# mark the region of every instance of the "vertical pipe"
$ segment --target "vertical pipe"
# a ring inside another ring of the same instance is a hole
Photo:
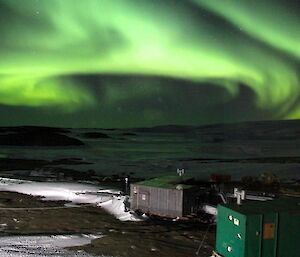
[[[170,207],[169,201],[172,200],[168,198],[170,197],[169,195],[169,191],[170,193],[169,189],[167,189],[166,194],[167,202],[167,204],[166,208],[167,206],[167,211],[169,215],[173,215],[171,214],[172,210],[170,210],[169,205]],[[171,194],[171,198],[173,197],[173,194]]]
[[[125,189],[124,192],[125,190],[125,195],[128,195],[128,190],[129,192],[128,187],[128,177],[125,177],[124,181],[125,179]]]
[[[279,225],[279,214],[277,211],[276,215],[275,226],[275,231],[274,246],[274,257],[277,257],[278,241]]]
[[[259,243],[259,253],[258,257],[262,257],[262,247],[263,247],[262,243],[263,235],[262,236],[263,230],[263,216],[261,213],[260,218],[260,231],[259,240],[260,238]]]
[[[136,207],[138,210],[139,206],[139,188],[137,185],[136,190],[137,190],[136,199]]]
[[[237,205],[241,205],[241,195],[239,194],[237,194]]]

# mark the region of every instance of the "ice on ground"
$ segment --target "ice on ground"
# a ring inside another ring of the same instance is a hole
[[[117,196],[120,192],[116,190],[110,189],[89,184],[79,183],[55,182],[39,182],[22,180],[18,180],[6,178],[0,178],[0,191],[8,191],[31,195],[44,197],[44,200],[54,200],[56,201],[61,200],[70,202],[73,204],[92,204],[103,207],[108,212],[123,221],[137,221],[144,220],[144,218],[140,217],[133,213],[126,211],[125,204],[127,197],[122,195]],[[66,207],[72,207],[72,205],[66,205]]]
[[[214,206],[208,205],[204,205],[203,208],[202,208],[205,213],[215,216],[217,216],[217,208]]]
[[[30,181],[26,181],[17,179],[13,179],[9,178],[0,177],[0,185],[8,185],[21,184],[25,182],[30,183]]]
[[[50,182],[37,182],[21,180],[14,180],[4,179],[6,181],[0,180],[0,191],[12,191],[35,196],[43,196],[45,200],[62,200],[69,201],[75,203],[95,203],[95,204],[99,202],[109,200],[109,196],[102,196],[95,194],[89,194],[86,192],[97,193],[101,188],[96,186],[84,184],[76,183]]]
[[[99,234],[89,234],[87,235],[64,235],[42,236],[10,236],[0,237],[0,257],[33,257],[37,256],[42,257],[49,257],[47,256],[56,257],[92,257],[93,255],[88,254],[84,252],[78,252],[66,250],[64,248],[68,247],[85,245],[90,243],[94,239],[103,237]]]
[[[111,200],[104,202],[98,205],[102,207],[108,212],[115,215],[119,220],[124,221],[139,221],[144,220],[148,217],[144,216],[140,216],[136,215],[138,214],[132,213],[128,210],[126,210],[126,206],[125,206],[124,202],[128,201],[127,197],[125,196],[118,197],[114,196]]]

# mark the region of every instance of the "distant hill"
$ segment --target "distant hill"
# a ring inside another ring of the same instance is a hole
[[[69,130],[59,128],[37,127],[33,127],[27,126],[29,127],[8,127],[0,128],[0,145],[17,146],[46,146],[50,147],[61,146],[76,146],[85,145],[80,140],[71,137],[64,134],[69,132]]]
[[[254,140],[264,141],[273,140],[273,141],[296,140],[300,139],[300,120],[279,120],[275,121],[259,121],[238,123],[226,124],[219,124],[200,126],[168,125],[151,127],[124,129],[106,129],[106,133],[102,133],[103,129],[91,129],[91,131],[86,130],[81,134],[84,138],[93,139],[107,138],[112,140],[116,138],[114,132],[118,133],[124,136],[138,136],[138,133],[144,133],[187,134],[199,138],[203,141],[222,144],[223,142],[235,140],[243,141],[245,140],[249,141]],[[85,144],[80,139],[70,136],[71,132],[79,129],[71,129],[48,127],[25,126],[19,127],[0,127],[0,145],[25,146],[77,146]]]
[[[239,123],[229,124],[222,124],[203,126],[196,128],[197,132],[201,135],[214,137],[217,141],[228,140],[288,140],[299,139],[300,135],[300,120],[279,120],[275,121],[260,121]]]
[[[213,138],[217,142],[221,142],[225,140],[249,140],[253,139],[260,140],[290,140],[295,138],[299,138],[300,134],[300,120],[278,120],[274,121],[260,121],[248,122],[225,124],[218,124],[199,126],[168,125],[161,126],[127,129],[127,131],[146,133],[189,133],[194,132],[201,136]]]
[[[132,129],[132,131],[139,132],[143,132],[160,133],[182,133],[194,130],[197,128],[192,126],[174,125],[166,125],[162,126],[148,127],[140,128],[136,128]]]

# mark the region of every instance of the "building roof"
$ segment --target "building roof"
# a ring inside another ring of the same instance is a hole
[[[250,214],[248,215],[255,214],[261,214],[273,212],[298,211],[296,212],[299,213],[300,211],[300,198],[298,197],[280,197],[280,198],[268,201],[246,201],[242,202],[242,205],[237,205],[236,203],[228,204],[226,205],[222,204],[224,207],[229,208],[235,211],[245,215]]]
[[[170,189],[176,189],[177,186],[180,185],[182,189],[188,189],[194,187],[191,185],[184,184],[187,179],[190,179],[185,176],[179,177],[181,176],[162,176],[164,177],[159,177],[147,180],[145,180],[137,183],[135,184],[140,185],[152,187],[156,187]]]

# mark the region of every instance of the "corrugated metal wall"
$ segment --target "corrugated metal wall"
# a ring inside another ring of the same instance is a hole
[[[139,185],[133,184],[131,187],[131,208],[135,210],[139,209],[147,213],[147,212],[158,215],[162,216],[179,217],[183,217],[183,195],[184,191],[175,189],[158,188]]]

